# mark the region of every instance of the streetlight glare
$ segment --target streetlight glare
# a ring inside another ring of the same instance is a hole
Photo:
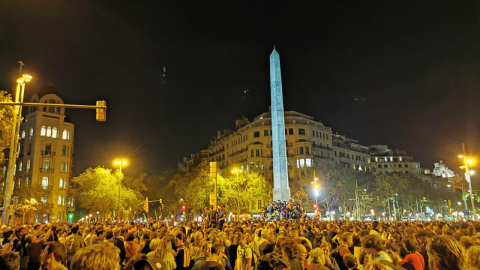
[[[127,165],[127,160],[123,159],[117,159],[113,161],[114,165],[123,165],[121,166]]]
[[[463,158],[465,156],[461,155],[458,155],[458,158]]]

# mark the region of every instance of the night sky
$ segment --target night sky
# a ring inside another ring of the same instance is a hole
[[[454,170],[459,166],[456,156],[461,150],[461,143],[465,142],[469,153],[480,154],[480,6],[478,1],[199,1],[130,1],[56,0],[50,1],[4,0],[0,5],[0,89],[12,90],[18,71],[17,60],[26,63],[25,70],[35,78],[27,87],[27,97],[47,84],[53,85],[66,103],[94,105],[96,100],[105,99],[108,107],[107,122],[96,122],[94,110],[66,110],[75,126],[75,175],[90,166],[103,165],[110,167],[113,157],[124,156],[130,159],[131,165],[123,170],[128,174],[143,172],[158,173],[168,167],[174,167],[185,156],[205,148],[217,131],[232,128],[235,120],[244,116],[250,119],[268,110],[270,98],[268,57],[274,45],[281,57],[285,109],[298,111],[314,117],[340,134],[359,140],[362,145],[387,144],[393,148],[404,149],[426,168],[433,168],[433,162],[443,159]],[[162,80],[162,67],[167,68],[166,85]]]

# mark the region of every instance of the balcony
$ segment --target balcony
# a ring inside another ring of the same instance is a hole
[[[48,190],[49,191],[53,190],[53,185],[43,185],[41,186],[43,190]]]
[[[41,153],[42,156],[55,156],[56,154],[56,152],[54,151],[46,151],[42,150]]]
[[[54,169],[52,168],[40,168],[40,173],[53,173],[54,171]]]

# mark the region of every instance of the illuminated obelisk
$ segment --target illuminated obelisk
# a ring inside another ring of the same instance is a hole
[[[273,165],[273,178],[274,182],[273,199],[275,201],[287,202],[290,198],[290,191],[288,181],[287,161],[286,150],[285,128],[284,117],[283,99],[280,64],[280,56],[274,48],[270,56],[270,69],[271,91],[271,111],[272,133]]]

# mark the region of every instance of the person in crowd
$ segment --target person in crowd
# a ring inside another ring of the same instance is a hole
[[[186,246],[184,240],[184,235],[182,231],[177,231],[175,234],[174,243],[177,250],[177,253],[175,257],[175,261],[177,268],[175,269],[180,270],[186,270],[189,268],[190,264],[190,252],[188,248]]]
[[[392,258],[385,252],[385,248],[382,244],[382,241],[380,237],[375,234],[371,234],[369,235],[364,237],[362,241],[362,244],[364,248],[367,253],[372,254],[373,259],[375,262],[383,264],[388,269],[394,270],[394,266]]]
[[[418,242],[416,238],[412,236],[407,236],[403,239],[402,244],[403,242],[403,247],[407,254],[400,264],[402,267],[406,269],[423,270],[425,269],[425,263],[424,259],[422,255],[419,251],[420,248]]]
[[[60,242],[49,242],[44,249],[41,256],[41,263],[42,269],[53,270],[68,270],[62,263],[66,261],[67,255],[67,251],[65,245]]]
[[[92,245],[88,247],[81,249],[75,253],[71,263],[70,270],[120,270],[120,266],[119,261],[120,261],[118,249],[112,244],[108,242],[103,242],[103,243]]]
[[[291,269],[288,260],[281,255],[277,253],[273,252],[271,252],[260,257],[257,265],[256,270],[289,270]]]
[[[19,270],[20,268],[20,257],[18,253],[16,252],[11,251],[3,253],[0,256],[0,269],[5,270]]]
[[[467,251],[465,255],[465,258],[464,269],[469,270],[480,270],[480,246],[476,245],[472,245]]]
[[[458,270],[463,269],[464,261],[464,248],[459,241],[454,238],[450,236],[442,235],[436,235],[431,238],[427,246],[427,252],[429,259],[429,270]]]
[[[219,243],[216,243],[211,246],[211,249],[210,256],[205,260],[200,261],[197,267],[198,270],[225,270],[222,260],[224,257],[225,250],[223,245]]]
[[[343,260],[345,264],[348,269],[349,270],[357,270],[357,266],[358,264],[357,259],[353,254],[349,253],[344,255]]]
[[[309,254],[310,260],[311,261],[307,268],[307,270],[329,270],[329,268],[325,266],[325,251],[320,248],[313,248],[315,249],[311,250]]]

